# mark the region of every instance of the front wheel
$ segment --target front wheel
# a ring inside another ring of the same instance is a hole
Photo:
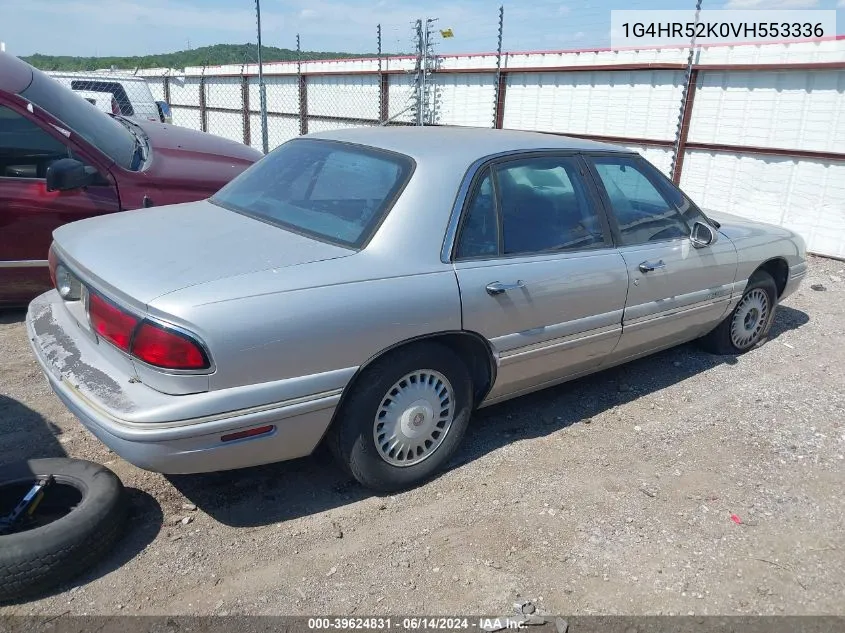
[[[777,300],[777,287],[772,277],[764,271],[757,271],[750,279],[739,302],[732,312],[713,330],[701,339],[702,346],[710,352],[725,355],[736,355],[750,350],[764,341],[772,324]]]
[[[420,343],[388,354],[363,371],[353,385],[326,439],[334,455],[362,485],[378,491],[389,492],[411,487],[425,481],[439,471],[455,452],[465,432],[472,410],[472,384],[466,365],[452,350],[438,343]]]

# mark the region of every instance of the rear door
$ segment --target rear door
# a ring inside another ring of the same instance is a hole
[[[614,353],[614,360],[635,356],[691,339],[703,334],[723,317],[729,303],[737,266],[736,250],[730,240],[720,239],[703,248],[695,248],[689,238],[694,221],[708,221],[689,200],[651,165],[638,156],[611,154],[587,158],[609,213],[613,231],[628,272],[629,283],[623,321],[623,334]]]
[[[491,164],[478,173],[465,206],[453,254],[454,265],[460,287],[464,329],[484,335],[499,357],[498,375],[488,401],[531,390],[597,367],[619,341],[627,284],[624,260],[613,246],[606,218],[585,177],[583,163],[577,155],[543,153]]]
[[[23,304],[50,287],[47,259],[53,230],[63,224],[94,215],[119,210],[119,201],[116,187],[103,178],[102,184],[78,190],[49,192],[46,188],[46,171],[50,164],[57,159],[71,157],[90,164],[56,129],[49,132],[28,112],[0,103],[0,304]]]

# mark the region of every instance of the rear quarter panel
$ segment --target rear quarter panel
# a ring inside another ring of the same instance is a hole
[[[363,252],[341,260],[319,262],[277,270],[273,269],[189,288],[154,299],[148,307],[151,315],[165,317],[196,332],[208,346],[217,366],[208,386],[213,390],[305,376],[358,367],[393,345],[419,336],[461,328],[460,298],[454,272],[449,265],[431,266],[419,271],[397,270],[385,275],[385,263],[365,256]]]

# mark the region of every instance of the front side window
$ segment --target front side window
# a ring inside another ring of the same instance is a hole
[[[413,161],[405,156],[367,147],[323,140],[305,139],[285,143],[237,177],[212,197],[211,201],[230,210],[274,224],[286,229],[347,247],[360,248],[369,240],[408,180],[413,170]]]
[[[639,162],[635,158],[621,156],[593,157],[593,163],[611,205],[611,209],[619,228],[622,246],[636,245],[688,237],[689,229],[677,209],[645,174]]]
[[[68,148],[46,132],[31,120],[4,106],[0,106],[0,178],[45,178],[47,169],[52,162],[70,156]]]
[[[639,161],[639,165],[643,172],[650,177],[652,181],[656,182],[661,188],[669,203],[675,206],[690,230],[695,222],[701,222],[709,225],[709,221],[706,217],[690,199],[679,189],[659,170],[650,163],[644,160]]]
[[[496,171],[496,178],[502,222],[503,242],[503,254],[508,255],[590,249],[605,246],[605,236],[596,209],[591,205],[574,159],[566,157],[536,157],[499,165]]]

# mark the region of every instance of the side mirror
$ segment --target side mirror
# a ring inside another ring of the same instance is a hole
[[[716,241],[716,234],[712,227],[701,222],[695,222],[691,231],[690,240],[695,248],[703,248],[710,245]]]
[[[47,191],[63,191],[77,189],[85,187],[91,184],[95,181],[97,174],[97,170],[91,166],[86,166],[81,162],[77,160],[68,158],[62,158],[52,163],[48,168],[46,174],[46,185]]]
[[[156,101],[157,108],[159,113],[159,117],[161,122],[170,124],[172,121],[172,113],[170,107],[168,103],[164,101]]]

